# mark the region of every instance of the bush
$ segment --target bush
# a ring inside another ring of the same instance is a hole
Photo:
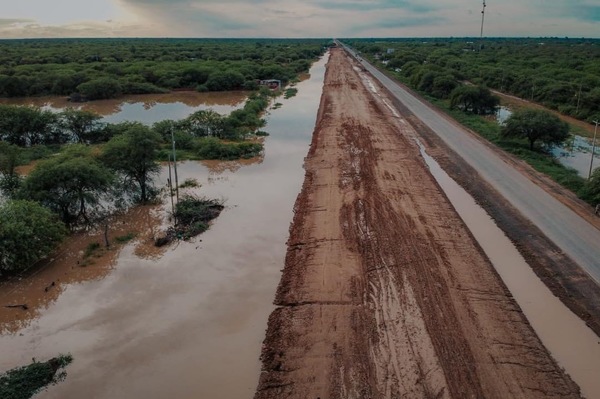
[[[53,385],[67,378],[65,371],[58,373],[58,370],[65,367],[72,362],[72,355],[61,355],[56,358],[51,359],[45,362],[34,362],[30,365],[13,369],[8,371],[0,376],[0,397],[4,399],[28,399],[49,385]]]
[[[216,138],[202,138],[196,140],[194,151],[199,158],[200,159],[208,159],[233,160],[243,158],[251,158],[259,155],[263,149],[263,145],[259,143],[244,142],[238,143],[226,143]]]
[[[53,251],[66,235],[66,228],[50,211],[35,202],[22,200],[9,201],[0,207],[0,274],[15,273],[26,269],[45,257]]]
[[[104,99],[108,99],[117,97],[121,95],[123,91],[121,85],[116,81],[109,78],[101,78],[93,80],[81,84],[77,87],[77,91],[89,100]]]

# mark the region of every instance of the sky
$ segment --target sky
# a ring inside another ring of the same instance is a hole
[[[482,0],[0,0],[0,38],[79,37],[324,37],[452,37],[480,36]],[[486,0],[484,36],[557,37],[600,37],[600,0]]]

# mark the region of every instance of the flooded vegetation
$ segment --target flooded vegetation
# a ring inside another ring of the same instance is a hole
[[[582,136],[573,133],[566,142],[558,146],[553,146],[550,151],[553,156],[564,166],[576,170],[580,177],[588,178],[590,165],[592,162],[591,154],[593,145],[591,138]],[[495,117],[497,122],[501,125],[511,116],[512,112],[508,106],[502,106],[498,108]],[[597,145],[592,166],[592,171],[600,166],[600,159],[597,158],[600,154],[600,150]],[[581,121],[576,121],[580,123]]]
[[[222,200],[225,208],[207,232],[198,238],[163,247],[156,253],[153,237],[169,223],[169,202],[157,208],[139,208],[143,213],[116,225],[122,228],[113,235],[120,237],[139,232],[118,251],[101,251],[90,256],[90,265],[78,266],[90,242],[102,242],[102,231],[94,239],[83,238],[75,247],[59,252],[69,256],[61,265],[43,268],[33,276],[1,285],[0,291],[15,296],[8,301],[31,303],[30,311],[2,308],[5,329],[0,338],[0,370],[28,363],[31,358],[50,358],[58,352],[72,353],[75,360],[69,367],[67,380],[44,393],[43,398],[84,397],[92,392],[95,398],[133,397],[205,397],[236,398],[253,396],[260,369],[259,356],[264,330],[283,262],[286,240],[294,202],[304,175],[302,164],[314,127],[323,80],[325,58],[312,66],[310,78],[298,84],[296,97],[277,100],[284,104],[278,109],[268,111],[264,154],[260,157],[237,161],[188,161],[178,164],[179,180],[194,179],[199,183],[183,189],[187,193]],[[163,165],[158,180],[159,187],[166,186],[169,171]],[[44,291],[53,280],[57,284]],[[134,230],[134,223],[141,223],[147,221]]]

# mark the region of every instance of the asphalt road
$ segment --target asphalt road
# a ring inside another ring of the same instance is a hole
[[[514,168],[506,163],[497,155],[463,129],[451,122],[408,92],[369,63],[361,58],[362,65],[415,115],[444,140],[448,146],[479,172],[482,178],[486,180],[516,208],[539,228],[566,254],[588,272],[591,277],[600,283],[600,231],[553,197]],[[346,47],[349,52],[354,54],[353,50]]]

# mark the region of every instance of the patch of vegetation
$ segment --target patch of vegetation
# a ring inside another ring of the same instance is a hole
[[[411,86],[442,98],[450,84],[458,84],[468,80],[476,85],[482,85],[538,103],[567,115],[590,122],[600,116],[600,39],[520,38],[493,38],[474,41],[468,38],[438,38],[434,39],[367,39],[354,39],[345,41],[366,55],[390,69],[409,77]],[[436,84],[442,91],[435,89]]]
[[[179,188],[187,188],[200,187],[200,184],[197,179],[191,178],[186,178],[179,186]]]
[[[269,133],[264,131],[258,130],[260,131],[255,132],[255,136],[262,137],[270,136],[269,135]]]
[[[96,242],[92,242],[87,245],[83,255],[84,259],[91,257],[91,256],[96,254],[96,253],[101,247],[100,243]]]
[[[12,200],[0,205],[0,275],[17,273],[25,270],[50,254],[66,236],[67,230],[62,222],[49,210],[36,202],[21,200]]]
[[[123,244],[128,242],[136,238],[136,233],[130,232],[124,235],[115,237],[115,241],[118,243]]]
[[[10,370],[0,375],[0,397],[3,399],[28,399],[32,397],[37,393],[49,386],[64,380],[67,374],[65,370],[58,372],[63,369],[74,360],[71,355],[60,355],[45,362],[38,362],[34,360],[32,364]]]
[[[287,99],[288,99],[297,95],[298,89],[293,87],[285,90],[284,94],[284,98]]]
[[[198,159],[215,160],[233,160],[242,158],[247,159],[255,157],[260,155],[264,148],[263,144],[250,142],[225,142],[212,137],[199,139],[195,142],[193,151]]]
[[[184,195],[176,205],[174,215],[178,224],[173,228],[169,228],[164,236],[157,239],[155,243],[156,246],[163,246],[177,239],[187,240],[204,232],[209,228],[209,222],[219,216],[224,207],[221,202],[213,199],[202,198],[191,195]]]
[[[272,106],[272,109],[275,109],[273,110],[281,108],[283,105],[282,103],[278,102],[276,103]]]

